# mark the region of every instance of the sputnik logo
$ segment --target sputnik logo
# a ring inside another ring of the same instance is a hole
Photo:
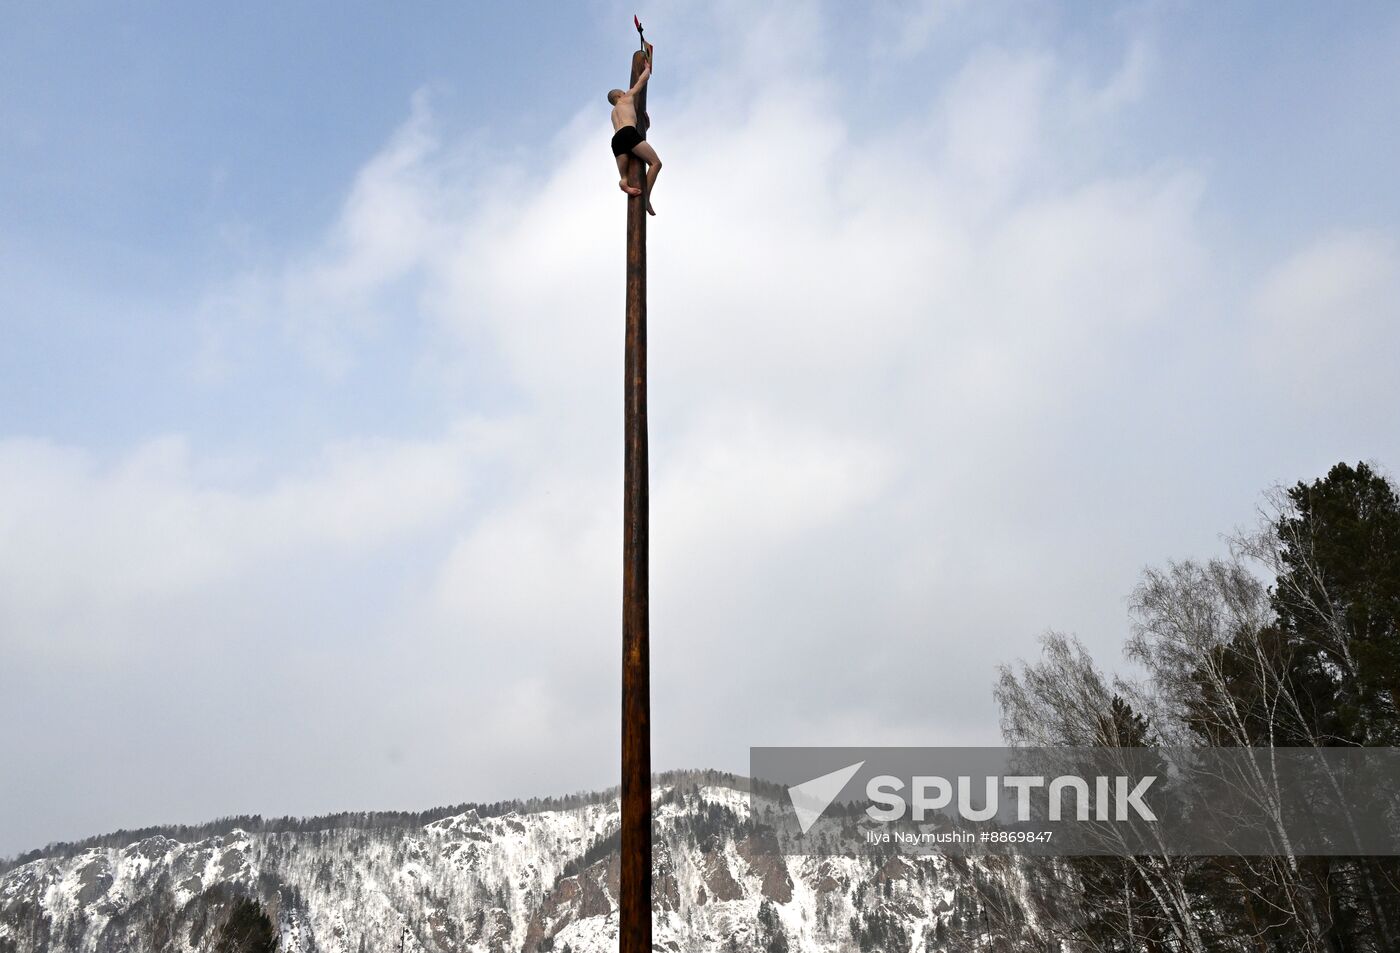
[[[1006,806],[1013,807],[1018,823],[1031,819],[1033,791],[1042,793],[1048,821],[1061,821],[1067,791],[1075,795],[1070,799],[1078,821],[1089,821],[1092,808],[1097,821],[1130,821],[1132,813],[1148,823],[1159,820],[1143,797],[1158,777],[1100,776],[1089,778],[1071,775],[1052,777],[982,775],[983,807],[974,807],[973,776],[963,775],[951,779],[937,776],[916,776],[911,779],[905,796],[906,780],[890,775],[878,775],[867,780],[866,797],[873,803],[865,809],[868,817],[877,822],[900,821],[911,813],[915,822],[922,822],[930,811],[951,811],[955,800],[957,815],[971,822],[985,822],[997,818],[1002,808],[1001,789],[1006,787],[1012,794]],[[809,831],[866,762],[861,761],[787,789],[803,835]]]
[[[862,761],[789,788],[788,792],[802,832],[806,834],[866,762]]]

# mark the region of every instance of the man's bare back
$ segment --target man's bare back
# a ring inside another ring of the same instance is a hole
[[[636,126],[637,122],[635,103],[635,94],[628,91],[619,99],[612,110],[611,117],[613,127],[615,131],[629,125]],[[644,71],[643,78],[647,75]]]
[[[644,139],[644,119],[639,123],[635,98],[648,82],[651,70],[648,66],[643,69],[635,85],[629,90],[612,90],[608,97],[613,106],[611,117],[615,132],[612,141],[612,150],[618,164],[620,189],[629,195],[644,194],[648,213],[656,215],[651,203],[651,193],[662,164],[654,149]],[[630,164],[633,160],[645,163],[645,190],[639,190],[628,183]]]

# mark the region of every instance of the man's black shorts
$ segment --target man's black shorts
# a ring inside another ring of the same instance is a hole
[[[633,148],[644,140],[635,125],[628,125],[617,130],[612,138],[612,149],[614,156],[618,156],[630,153]]]

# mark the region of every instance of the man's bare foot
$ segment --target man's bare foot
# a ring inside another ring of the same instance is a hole
[[[638,188],[629,186],[624,180],[619,180],[619,186],[622,191],[629,195],[640,195],[642,191]]]
[[[657,214],[652,206],[650,201],[648,199],[647,206],[647,210],[648,214],[654,216]]]

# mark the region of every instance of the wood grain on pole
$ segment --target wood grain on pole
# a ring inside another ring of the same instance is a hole
[[[643,195],[627,198],[625,367],[624,396],[625,418],[624,485],[621,840],[619,915],[620,953],[652,953],[652,822],[649,712],[648,479],[646,317],[646,215]],[[629,165],[628,183],[644,189],[644,163],[635,157]],[[637,128],[644,137],[647,128],[645,88],[636,98]],[[635,84],[648,60],[641,51],[633,54],[630,85]]]

